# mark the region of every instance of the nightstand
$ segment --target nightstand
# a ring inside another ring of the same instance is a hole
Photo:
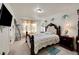
[[[73,51],[74,49],[74,37],[64,36],[60,36],[60,45],[68,49]]]
[[[76,38],[77,50],[78,56],[79,54],[79,36],[76,37]]]

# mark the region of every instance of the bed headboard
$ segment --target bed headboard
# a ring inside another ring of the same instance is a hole
[[[46,32],[49,26],[52,27],[53,26],[56,30],[56,34],[60,36],[61,32],[60,28],[61,30],[61,27],[56,25],[52,23],[48,24],[45,28],[45,30]]]

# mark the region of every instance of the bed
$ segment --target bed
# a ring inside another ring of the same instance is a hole
[[[43,48],[43,47],[47,47],[49,45],[55,44],[59,43],[60,39],[59,36],[60,38],[60,26],[57,27],[55,24],[51,23],[47,25],[45,29],[46,32],[44,33],[42,33],[34,35],[29,35],[28,33],[27,38],[27,43],[30,49],[31,53],[31,55],[37,54],[39,50]]]

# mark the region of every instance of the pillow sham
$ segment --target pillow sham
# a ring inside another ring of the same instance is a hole
[[[47,32],[49,32],[53,34],[56,34],[56,28],[55,30],[54,26],[49,27],[51,26],[49,26],[47,30]]]

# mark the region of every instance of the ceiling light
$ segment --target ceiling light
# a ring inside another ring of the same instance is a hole
[[[44,11],[44,10],[40,8],[36,8],[34,11],[38,13],[43,13]]]

